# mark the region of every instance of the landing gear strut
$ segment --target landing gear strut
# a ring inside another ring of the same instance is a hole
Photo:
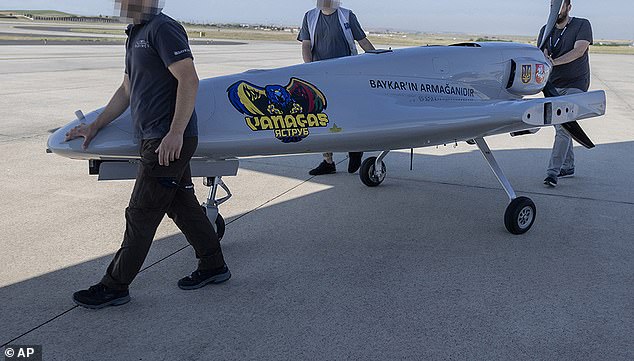
[[[468,141],[469,144],[476,144],[509,197],[510,203],[507,207],[504,217],[504,223],[507,230],[514,235],[518,235],[523,234],[529,231],[535,222],[537,212],[535,204],[530,198],[524,197],[517,197],[516,193],[494,157],[484,138],[479,138]],[[382,151],[378,157],[370,157],[363,162],[359,173],[362,182],[369,187],[378,187],[385,179],[387,172],[385,164],[383,160],[390,151]]]
[[[227,201],[232,197],[232,193],[226,184],[222,180],[221,175],[216,177],[206,177],[203,181],[204,186],[210,187],[207,199],[205,203],[203,203],[202,207],[216,231],[219,242],[224,237],[226,224],[224,219],[219,212],[219,206]],[[219,187],[223,189],[227,196],[218,199],[216,199]]]
[[[484,138],[478,138],[474,140],[486,160],[510,199],[510,203],[507,208],[505,213],[504,220],[505,226],[510,233],[517,235],[524,234],[530,230],[536,218],[536,207],[534,203],[530,198],[517,196],[510,183],[495,159]]]

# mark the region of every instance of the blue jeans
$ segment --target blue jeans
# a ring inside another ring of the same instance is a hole
[[[560,174],[561,170],[573,170],[575,166],[574,163],[574,155],[572,138],[568,132],[560,125],[554,125],[556,133],[553,148],[547,172],[547,176],[556,178]],[[557,90],[560,95],[570,95],[584,92],[582,90],[574,88],[558,88]]]

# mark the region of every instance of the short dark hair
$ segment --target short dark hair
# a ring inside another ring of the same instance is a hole
[[[569,6],[570,4],[571,6],[571,0],[564,0],[564,4]]]

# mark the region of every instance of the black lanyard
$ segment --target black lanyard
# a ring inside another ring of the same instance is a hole
[[[573,18],[571,18],[562,31],[558,37],[554,45],[553,46],[552,39],[552,34],[551,34],[549,42],[550,42],[550,52],[552,53],[557,46],[560,42],[567,29],[571,22],[572,22]]]

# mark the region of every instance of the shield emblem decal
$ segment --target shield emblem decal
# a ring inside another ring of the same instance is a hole
[[[522,65],[522,82],[525,84],[527,84],[531,82],[532,78],[532,65]]]
[[[544,83],[545,79],[545,66],[542,64],[536,64],[536,76],[535,78],[537,83],[540,84]]]

